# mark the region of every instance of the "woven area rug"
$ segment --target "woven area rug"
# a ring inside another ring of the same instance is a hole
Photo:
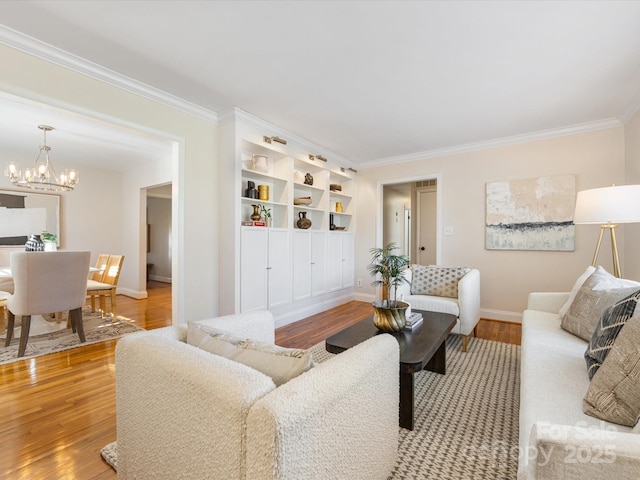
[[[460,337],[452,334],[447,341],[447,375],[442,375],[424,371],[416,374],[415,406],[416,410],[414,431],[410,431],[400,428],[399,454],[397,464],[390,479],[399,480],[455,480],[496,479],[511,480],[516,478],[518,459],[518,431],[520,346],[474,338],[469,341],[468,353],[461,353]],[[113,468],[117,470],[117,446],[114,442],[102,448],[101,455]],[[323,342],[312,347],[314,361],[321,362],[333,356],[325,351]]]
[[[47,321],[38,316],[32,318],[31,330],[24,357],[17,358],[20,330],[19,323],[15,328],[13,341],[9,347],[4,347],[6,333],[0,334],[0,364],[4,364],[25,359],[32,358],[85,345],[112,339],[144,329],[135,325],[131,319],[120,316],[115,320],[100,317],[99,313],[91,313],[90,308],[86,305],[83,309],[83,323],[86,342],[81,344],[77,334],[66,328],[67,318],[64,314],[61,323],[57,324],[55,320]]]

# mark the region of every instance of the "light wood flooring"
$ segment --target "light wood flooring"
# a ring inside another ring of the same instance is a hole
[[[99,452],[102,447],[116,439],[115,404],[115,376],[114,351],[117,340],[111,340],[41,357],[0,366],[0,471],[0,479],[105,479],[116,480],[116,474],[100,457]],[[347,326],[371,315],[371,305],[361,302],[351,302],[342,306],[277,329],[275,342],[284,346],[308,348]],[[134,319],[139,326],[150,330],[171,324],[171,289],[169,285],[151,281],[148,291],[150,297],[141,301],[118,295],[118,314]],[[482,319],[477,329],[479,337],[516,344],[520,344],[520,325]]]

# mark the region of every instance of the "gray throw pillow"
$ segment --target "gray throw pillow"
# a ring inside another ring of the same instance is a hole
[[[640,296],[640,289],[636,292],[617,302],[612,306],[607,308],[603,313],[600,320],[597,325],[584,356],[586,361],[589,378],[591,380],[610,352],[619,333],[627,321],[634,315]]]
[[[561,327],[571,333],[586,341],[590,341],[596,326],[604,310],[619,300],[634,292],[640,287],[639,283],[624,279],[619,279],[611,275],[603,267],[598,267],[595,272],[586,279],[578,291],[566,314],[561,321]]]
[[[631,317],[620,331],[609,353],[593,378],[583,402],[583,412],[589,415],[607,421],[626,426],[633,426],[637,424],[640,417],[640,372],[640,317]]]
[[[187,343],[212,353],[246,365],[271,377],[277,387],[308,370],[314,366],[311,353],[305,350],[280,347],[275,345],[235,337],[215,328],[198,324],[194,322],[188,322]]]

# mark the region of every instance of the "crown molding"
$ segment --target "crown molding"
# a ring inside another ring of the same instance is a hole
[[[276,134],[305,147],[311,151],[310,153],[315,153],[322,154],[330,158],[332,163],[336,162],[345,167],[355,167],[352,161],[337,153],[319,145],[314,142],[299,136],[283,128],[243,110],[238,107],[231,107],[221,111],[218,115],[218,119],[220,125],[235,121],[249,124],[255,127],[264,129],[266,134]]]
[[[384,158],[360,163],[360,168],[367,168],[408,162],[452,155],[516,144],[553,138],[589,132],[590,131],[599,130],[623,126],[622,122],[615,118],[610,118],[597,121],[578,124],[551,130],[546,130],[511,136],[485,141],[472,143],[420,152],[399,156]]]
[[[218,123],[218,115],[214,112],[141,82],[68,52],[0,24],[0,43],[54,64],[132,93],[207,121]]]

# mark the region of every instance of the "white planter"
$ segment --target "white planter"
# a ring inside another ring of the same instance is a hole
[[[57,245],[56,243],[48,242],[44,242],[44,251],[57,251]]]

